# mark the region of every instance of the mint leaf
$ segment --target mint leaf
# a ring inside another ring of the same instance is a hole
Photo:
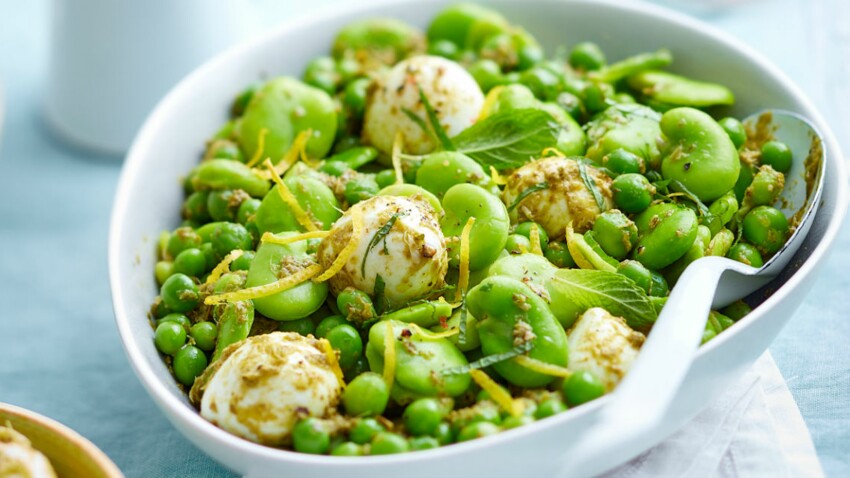
[[[498,170],[520,167],[534,157],[539,156],[545,148],[555,146],[562,128],[547,111],[531,108],[522,108],[499,112],[474,124],[456,136],[451,141],[456,151],[463,153],[477,161],[486,168],[492,166]]]
[[[549,289],[551,294],[557,293],[567,301],[575,305],[576,309],[585,310],[595,307],[601,307],[613,315],[623,317],[631,328],[641,331],[648,330],[657,318],[657,314],[646,292],[630,279],[618,273],[598,270],[570,269],[558,269],[549,283]]]

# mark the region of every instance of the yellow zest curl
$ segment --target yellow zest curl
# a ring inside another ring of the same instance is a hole
[[[410,323],[406,325],[415,333],[423,337],[424,339],[431,340],[450,337],[459,334],[459,328],[451,328],[445,331],[441,332],[434,332],[423,328],[414,323]]]
[[[566,368],[537,360],[527,356],[522,355],[512,359],[518,364],[532,371],[545,375],[565,378],[569,378],[573,372]]]
[[[281,237],[269,232],[264,233],[260,241],[263,243],[267,243],[280,245],[284,245],[309,239],[321,239],[327,237],[331,232],[322,230],[320,231],[315,231],[289,236],[285,237]]]
[[[333,372],[343,390],[347,386],[344,380],[344,376],[338,361],[336,353],[328,340],[323,338],[319,339],[319,343]]]
[[[491,89],[486,95],[484,103],[476,120],[476,122],[484,119],[491,114],[493,109],[497,102],[499,96],[504,87],[502,84]]]
[[[295,197],[283,181],[269,160],[266,160],[264,164],[272,174],[272,180],[278,185],[278,192],[281,198],[290,208],[295,216],[297,221],[306,229],[311,232],[320,230],[301,206]]]
[[[384,362],[383,377],[388,389],[392,390],[396,366],[396,353],[394,331],[391,321],[387,321],[385,324],[386,328],[384,340]]]
[[[394,171],[395,171],[396,180],[395,184],[404,184],[403,172],[401,162],[401,156],[404,143],[404,138],[402,132],[398,131],[394,139],[391,158]]]
[[[205,282],[205,284],[214,284],[225,272],[229,271],[229,267],[232,262],[243,255],[244,251],[240,250],[234,250],[229,253],[211,272]]]
[[[503,387],[494,381],[484,372],[478,369],[474,369],[469,372],[473,380],[484,390],[489,394],[491,399],[497,403],[500,407],[515,417],[521,416],[523,411],[523,406],[521,402],[514,400],[510,393]]]
[[[248,161],[247,166],[251,167],[259,163],[262,158],[264,152],[265,146],[265,138],[268,132],[268,128],[261,128],[258,134],[257,148],[252,158]]]
[[[563,157],[566,155],[565,154],[556,148],[552,147],[546,147],[541,153],[541,157],[547,157],[551,156],[556,157]]]
[[[532,224],[529,235],[530,243],[530,252],[539,256],[543,256],[543,252],[540,243],[540,239],[539,226],[536,224]]]
[[[470,238],[470,233],[475,221],[475,217],[469,217],[462,231],[460,238],[459,277],[456,297],[454,301],[460,302],[467,289],[469,281]]]
[[[285,291],[299,284],[308,280],[321,272],[322,268],[319,264],[313,264],[287,277],[271,283],[231,292],[208,296],[205,300],[205,304],[210,305],[214,305],[226,302],[234,302],[265,297]]]
[[[497,185],[507,185],[507,180],[497,171],[495,167],[489,166],[490,173],[492,182]]]
[[[330,267],[319,276],[313,279],[316,282],[322,282],[328,280],[341,270],[352,255],[359,245],[364,228],[364,224],[362,208],[355,205],[348,210],[351,214],[352,230],[349,240],[345,247],[341,250],[339,254],[334,260]]]

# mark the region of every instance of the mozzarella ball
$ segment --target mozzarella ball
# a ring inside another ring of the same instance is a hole
[[[575,231],[581,233],[589,229],[600,213],[613,207],[611,187],[611,179],[605,174],[589,165],[584,166],[588,179],[594,183],[605,207],[601,210],[592,192],[582,177],[578,161],[562,157],[552,157],[537,160],[522,166],[511,175],[503,192],[503,201],[510,207],[525,192],[542,184],[548,185],[545,189],[538,189],[525,196],[510,212],[512,222],[534,221],[541,225],[551,239],[559,239],[565,237],[566,226],[570,223]]]
[[[46,457],[40,452],[32,447],[30,441],[22,434],[9,427],[0,426],[0,477],[9,478],[56,478],[56,474]]]
[[[352,232],[352,209],[361,208],[364,227],[355,249],[341,270],[328,281],[333,294],[338,294],[348,287],[353,287],[373,296],[376,276],[380,275],[385,285],[384,296],[391,305],[398,305],[427,296],[434,290],[443,286],[448,264],[446,242],[433,209],[425,200],[396,196],[375,196],[352,207],[336,222],[317,250],[318,262],[325,268],[329,267],[349,242]],[[391,227],[385,227],[392,222]]]
[[[483,105],[484,95],[473,77],[459,64],[441,57],[431,56],[416,56],[403,61],[376,79],[372,86],[368,97],[363,126],[363,139],[387,155],[391,154],[397,131],[404,135],[404,152],[414,154],[425,154],[435,149],[437,144],[430,133],[425,131],[405,113],[405,109],[410,111],[428,123],[428,116],[419,94],[420,88],[434,109],[438,120],[449,136],[454,136],[474,123]]]
[[[568,347],[569,351],[568,368],[575,371],[587,371],[599,378],[608,393],[614,389],[629,369],[645,339],[644,335],[631,329],[622,318],[614,316],[602,308],[591,308],[580,317],[568,334]]]
[[[340,397],[341,386],[317,339],[294,333],[275,332],[251,337],[238,344],[232,345],[235,349],[221,358],[217,369],[207,383],[201,401],[201,415],[214,424],[238,436],[263,445],[277,446],[290,443],[291,431],[302,413],[314,417],[325,417],[334,409]]]

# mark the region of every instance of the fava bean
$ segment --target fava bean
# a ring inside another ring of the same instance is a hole
[[[482,188],[471,184],[459,184],[452,187],[446,192],[442,203],[445,213],[440,222],[443,233],[451,239],[446,242],[451,265],[455,266],[459,265],[460,247],[460,235],[469,218],[474,216],[475,220],[470,233],[470,251],[469,266],[470,270],[479,270],[492,263],[499,255],[506,244],[510,222],[506,208],[499,199]]]

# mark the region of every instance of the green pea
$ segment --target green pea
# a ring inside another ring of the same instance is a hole
[[[740,242],[730,247],[726,257],[756,268],[762,267],[764,263],[760,252],[753,246],[746,243]]]
[[[740,149],[743,146],[747,139],[746,131],[742,123],[734,117],[726,117],[718,121],[718,123],[724,130],[732,141],[736,149]]]
[[[337,326],[350,323],[341,315],[332,315],[321,320],[317,325],[315,329],[315,336],[319,338],[325,338],[330,331]]]
[[[636,173],[628,173],[617,176],[613,181],[612,186],[613,198],[615,203],[619,209],[627,213],[639,213],[645,210],[651,203],[655,188],[649,182],[646,177]]]
[[[482,269],[496,260],[506,244],[510,222],[506,207],[499,198],[491,194],[481,187],[469,184],[457,184],[446,191],[442,204],[446,214],[440,220],[441,229],[446,236],[452,238],[447,243],[450,264],[455,267],[459,266],[460,246],[460,235],[470,217],[476,217],[470,233],[470,250],[469,267],[471,271]]]
[[[343,442],[335,446],[331,451],[331,455],[336,456],[359,456],[363,455],[363,448],[359,445],[355,443],[348,441],[350,442]]]
[[[326,454],[330,448],[330,435],[324,423],[318,419],[310,417],[300,421],[293,427],[292,432],[293,448],[297,451],[302,453],[319,454]]]
[[[172,232],[167,242],[166,250],[169,257],[174,258],[181,252],[187,249],[200,247],[202,239],[191,227],[179,227]]]
[[[668,295],[669,291],[669,287],[666,279],[659,272],[655,271],[650,271],[650,286],[647,292],[650,297],[664,297]]]
[[[529,253],[531,246],[529,238],[520,234],[510,234],[505,244],[505,250],[512,254],[520,254]]]
[[[605,253],[619,260],[624,259],[637,242],[638,236],[638,231],[636,225],[624,214],[618,210],[610,210],[604,212],[597,217],[592,227],[595,238]]]
[[[435,438],[430,436],[421,436],[417,437],[412,437],[409,441],[411,451],[415,451],[431,449],[438,448],[440,445],[439,441]]]
[[[501,68],[498,63],[490,59],[484,58],[476,61],[468,67],[468,71],[476,81],[481,88],[483,92],[487,92],[496,86],[502,84],[504,80]]]
[[[749,305],[741,300],[737,301],[722,309],[721,310],[721,314],[722,313],[730,318],[734,321],[738,321],[750,313],[752,309]]]
[[[576,371],[563,383],[563,393],[567,403],[570,406],[577,406],[600,397],[605,394],[605,388],[601,381],[593,374],[587,371]]]
[[[231,114],[234,118],[242,115],[245,109],[254,95],[257,89],[257,85],[249,85],[235,97],[231,107]]]
[[[748,188],[751,184],[754,178],[755,168],[748,163],[741,161],[741,169],[739,176],[733,189],[735,193],[736,199],[740,202],[742,202]]]
[[[151,312],[154,318],[160,319],[174,312],[168,308],[161,299],[161,297],[157,297],[152,307],[151,308]]]
[[[229,222],[222,222],[218,223],[211,223],[205,227],[215,225],[211,230],[209,237],[216,264],[222,260],[225,256],[234,250],[248,250],[253,249],[253,238],[247,229],[243,225]]]
[[[307,265],[314,263],[312,258],[308,255],[305,240],[283,245],[267,242],[260,244],[247,275],[246,288],[269,284],[303,269]],[[320,308],[328,296],[328,284],[310,281],[306,281],[279,293],[252,300],[257,311],[269,318],[282,321],[300,319],[308,316]],[[291,237],[296,233],[281,233],[278,237]]]
[[[184,250],[178,254],[173,263],[173,272],[183,274],[190,276],[199,277],[207,271],[207,267],[206,258],[201,250],[197,248],[192,248]]]
[[[320,89],[331,95],[335,93],[341,79],[336,68],[336,64],[332,58],[324,56],[315,58],[308,63],[305,69],[303,76],[304,82],[309,85]]]
[[[262,202],[258,199],[253,198],[249,198],[242,201],[237,210],[236,218],[237,222],[247,227],[248,224],[253,222],[257,211]]]
[[[207,358],[201,349],[192,345],[185,345],[177,351],[172,362],[172,366],[175,376],[179,382],[188,387],[192,386],[196,377],[200,375],[206,368],[208,363]]]
[[[342,324],[335,327],[328,332],[325,337],[330,343],[334,349],[339,350],[340,354],[339,363],[342,368],[348,368],[352,366],[356,360],[362,356],[363,350],[363,344],[359,333],[353,326],[346,324]]]
[[[181,210],[183,219],[196,221],[200,223],[210,222],[211,218],[207,209],[208,191],[197,191],[189,195],[184,202]]]
[[[604,54],[597,44],[590,42],[583,42],[574,46],[571,50],[568,59],[570,66],[578,70],[591,71],[600,70],[607,62]]]
[[[329,229],[337,219],[341,217],[341,205],[330,188],[318,179],[305,176],[288,176],[283,181],[304,211],[309,211],[311,219],[317,221],[322,229]],[[299,223],[297,217],[286,202],[282,199],[278,190],[278,186],[274,186],[263,199],[255,214],[256,225],[261,233],[269,232],[304,231],[304,226]]]
[[[223,191],[212,191],[208,196],[207,208],[212,219],[216,221],[235,221],[238,209],[244,196],[237,194],[232,190],[225,190]]]
[[[630,87],[644,95],[649,99],[669,105],[699,108],[718,105],[733,105],[735,100],[733,93],[726,87],[719,84],[694,80],[665,71],[649,70],[630,76],[627,81]]]
[[[567,407],[561,399],[553,397],[545,400],[539,404],[534,414],[534,416],[537,420],[550,417],[567,410]]]
[[[661,171],[665,179],[675,180],[703,201],[711,201],[721,196],[734,187],[740,172],[740,163],[737,151],[730,138],[711,116],[695,108],[683,107],[669,110],[662,116],[660,124],[662,132],[670,142],[668,151],[662,161]],[[671,186],[676,189],[675,181]]]
[[[157,325],[168,322],[176,323],[182,326],[187,333],[189,332],[191,326],[191,322],[189,318],[185,315],[181,313],[169,313],[161,318],[157,321]]]
[[[537,99],[547,101],[554,101],[562,90],[561,80],[557,75],[547,68],[538,66],[525,71],[520,75],[519,82],[529,88]]]
[[[243,252],[241,256],[232,261],[230,265],[230,270],[235,272],[236,271],[248,271],[255,256],[255,251],[248,250]]]
[[[544,257],[554,265],[559,268],[568,268],[575,267],[575,262],[570,254],[566,243],[559,241],[550,242],[544,252]]]
[[[240,189],[253,197],[261,197],[268,192],[270,186],[268,180],[258,175],[255,170],[242,163],[224,159],[212,159],[203,162],[193,170],[191,182],[196,191],[211,190],[229,190]]]
[[[460,47],[466,45],[470,29],[476,21],[489,21],[490,23],[507,26],[507,20],[498,12],[487,7],[471,3],[457,3],[449,6],[440,11],[432,20],[427,31],[427,37],[430,42],[441,40],[449,40]]]
[[[392,320],[407,323],[412,323],[426,328],[435,326],[443,320],[447,319],[452,313],[452,306],[444,300],[437,300],[435,301],[426,301],[414,304],[400,309],[387,314],[382,315],[381,319]]]
[[[376,434],[371,443],[371,448],[370,453],[373,455],[381,455],[403,453],[409,451],[410,445],[404,437],[398,434],[389,432],[380,432]]]
[[[375,196],[380,190],[380,188],[372,175],[362,175],[362,174],[350,180],[345,184],[343,196],[348,203],[352,205]]]
[[[532,227],[536,227],[539,235],[539,243],[541,250],[544,250],[548,247],[549,241],[548,235],[545,231],[542,226],[534,222],[529,221],[518,224],[514,230],[514,234],[518,234],[527,237],[530,241]]]
[[[437,214],[444,212],[439,199],[430,192],[423,188],[412,184],[392,184],[380,190],[378,194],[380,196],[395,196],[408,197],[416,199],[417,198],[428,202]]]
[[[391,169],[386,169],[377,173],[375,177],[376,182],[381,189],[384,189],[394,184],[395,184],[396,178],[395,171]]]
[[[175,312],[187,312],[192,310],[200,303],[200,296],[198,288],[191,278],[184,274],[177,273],[170,276],[163,284],[160,289],[160,295],[165,305],[171,310]]]
[[[351,82],[346,86],[343,98],[344,104],[348,107],[354,118],[358,120],[362,119],[365,111],[368,86],[369,86],[372,81],[364,77]]]
[[[204,160],[215,159],[224,159],[233,161],[244,162],[245,160],[244,156],[236,143],[226,139],[218,139],[210,143],[204,156]]]
[[[698,230],[698,223],[696,215],[692,210],[669,203],[661,203],[649,207],[634,219],[639,232],[639,240],[637,246],[633,251],[632,258],[637,260],[650,269],[660,269],[671,264],[684,255],[691,247],[696,239]]]
[[[202,321],[193,325],[190,330],[190,335],[194,340],[197,347],[204,351],[208,352],[213,351],[218,333],[218,328],[214,323],[207,321]]]
[[[457,442],[461,442],[492,435],[497,433],[502,430],[498,425],[488,422],[477,422],[466,426],[459,431],[457,438]]]
[[[350,321],[359,322],[364,322],[375,317],[376,313],[371,299],[368,294],[352,287],[348,287],[339,294],[337,298],[337,306],[345,318]]]
[[[451,426],[448,422],[441,422],[438,426],[433,433],[433,437],[437,440],[440,445],[446,445],[454,442],[454,433]]]
[[[383,414],[389,399],[389,390],[385,381],[380,375],[372,372],[365,372],[352,380],[348,385],[343,393],[342,400],[347,414],[351,416],[375,416]]]
[[[758,248],[761,253],[769,255],[775,253],[780,250],[787,240],[789,233],[789,224],[784,214],[778,209],[768,206],[758,206],[750,211],[745,217],[743,221],[743,237],[749,242]]]
[[[634,153],[621,149],[617,149],[603,156],[602,161],[602,165],[614,173],[618,175],[630,173],[644,173],[645,167],[643,159]]]
[[[162,353],[168,355],[174,355],[185,344],[187,336],[186,331],[182,325],[176,322],[170,321],[161,322],[157,327],[154,336],[154,341],[157,349]]]
[[[596,113],[608,108],[608,102],[609,96],[614,93],[607,84],[591,82],[587,84],[582,92],[582,99],[585,107],[589,113]]]
[[[403,414],[403,418],[405,426],[409,433],[415,436],[432,435],[442,421],[445,415],[444,407],[437,398],[422,398],[416,400],[406,407]]]
[[[288,321],[281,321],[278,325],[278,330],[284,332],[292,332],[297,333],[303,336],[314,334],[316,326],[315,322],[309,318],[303,318],[305,319],[300,319]]]
[[[466,300],[469,310],[479,321],[478,328],[483,353],[487,356],[507,352],[515,347],[514,332],[518,326],[529,328],[533,333],[532,342],[535,346],[526,354],[531,358],[551,364],[565,367],[567,360],[567,343],[564,329],[550,310],[548,304],[536,294],[524,283],[512,278],[501,276],[490,276],[468,292]],[[494,370],[512,384],[526,388],[542,386],[552,381],[553,377],[532,371],[512,361],[498,362],[493,365]]]
[[[449,40],[440,39],[429,43],[427,53],[430,55],[438,56],[453,60],[457,58],[459,51],[458,45]]]
[[[489,177],[485,172],[480,164],[467,156],[460,153],[449,151],[444,151],[427,155],[416,173],[416,184],[434,194],[437,198],[442,199],[447,191],[454,185],[465,183],[484,185],[489,182]]]
[[[362,445],[371,442],[374,437],[379,433],[385,431],[384,426],[374,418],[363,418],[358,420],[349,432],[349,439],[354,443]]]
[[[768,141],[761,147],[761,163],[768,165],[780,173],[787,173],[791,167],[793,159],[792,152],[786,144],[779,141]]]
[[[262,129],[268,130],[263,139],[263,149],[260,153],[261,157],[280,158],[287,152],[297,134],[308,129],[314,131],[306,146],[306,151],[309,156],[315,158],[323,158],[330,150],[337,131],[337,115],[334,101],[325,91],[308,85],[290,77],[279,77],[269,81],[259,89],[247,107],[241,121],[238,133],[239,144],[247,157],[253,158],[260,146],[259,141]],[[254,197],[261,197],[265,192],[258,194],[241,187]],[[267,191],[269,181],[265,181]]]
[[[560,93],[556,99],[556,103],[570,115],[574,120],[581,120],[583,117],[583,111],[584,107],[580,98],[574,94],[566,91]]]
[[[163,284],[169,277],[175,273],[175,269],[173,261],[158,261],[155,265],[155,276],[156,280],[159,285]]]

